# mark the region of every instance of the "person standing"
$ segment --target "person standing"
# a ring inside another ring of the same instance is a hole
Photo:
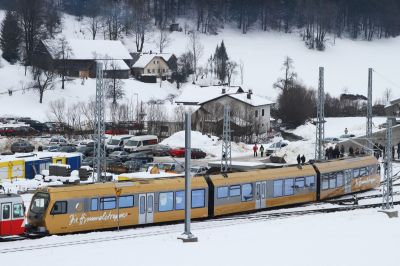
[[[400,141],[397,145],[397,159],[400,159]]]
[[[304,155],[304,153],[301,158],[301,162],[303,166],[304,165],[306,160],[306,159]]]
[[[257,144],[254,144],[253,148],[253,152],[254,152],[253,156],[255,157],[259,156],[257,154],[258,149]]]
[[[344,132],[347,136],[348,132],[347,126],[344,131]]]
[[[300,153],[299,155],[298,153],[297,160],[298,165],[300,165],[301,161]]]
[[[261,157],[263,157],[264,152],[264,148],[262,144],[260,147],[260,149],[259,147]]]

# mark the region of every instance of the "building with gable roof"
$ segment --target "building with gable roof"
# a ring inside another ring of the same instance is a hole
[[[35,51],[34,56],[33,64],[38,67],[47,70],[53,70],[59,73],[65,71],[66,76],[88,78],[96,78],[96,63],[99,61],[103,62],[105,68],[104,75],[106,78],[110,76],[125,79],[129,78],[130,74],[130,66],[132,59],[130,54],[121,41],[103,40],[83,40],[67,39],[66,47],[63,60],[59,40],[47,39],[49,40],[42,40]]]
[[[166,79],[171,76],[171,71],[168,64],[167,60],[160,54],[155,54],[151,53],[147,54],[142,53],[137,59],[136,62],[133,63],[131,67],[133,76],[137,79],[141,80],[145,82],[156,82],[157,77],[162,77],[160,78]]]

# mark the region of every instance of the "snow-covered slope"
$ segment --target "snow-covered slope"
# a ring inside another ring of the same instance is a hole
[[[272,85],[278,77],[282,75],[281,65],[285,55],[294,58],[294,65],[300,79],[308,86],[316,87],[318,80],[318,66],[325,66],[325,91],[337,96],[346,89],[350,93],[366,94],[368,66],[375,69],[373,99],[382,98],[383,92],[386,88],[392,88],[394,97],[400,97],[400,77],[396,64],[400,59],[398,48],[400,44],[400,37],[391,39],[377,40],[371,42],[342,39],[336,39],[335,44],[331,38],[324,53],[306,49],[296,33],[290,34],[254,31],[244,35],[237,30],[227,27],[217,35],[201,35],[201,43],[205,47],[201,61],[203,65],[215,49],[216,45],[224,41],[230,58],[238,62],[243,60],[244,66],[244,88],[253,89],[254,93],[274,100],[278,92]],[[8,89],[21,90],[28,87],[30,78],[24,75],[24,68],[20,66],[11,66],[3,59],[0,71],[0,103],[0,115],[7,114],[29,116],[42,120],[47,120],[48,105],[49,101],[59,98],[65,98],[67,102],[88,101],[95,94],[95,81],[89,79],[83,86],[78,79],[67,85],[67,89],[63,92],[59,83],[56,90],[46,93],[44,97],[44,104],[40,105],[38,101],[38,95],[28,91],[19,91],[14,93],[12,97],[7,95]],[[128,79],[125,83],[125,102],[136,102],[136,92],[140,101],[146,101],[152,98],[163,99],[170,94],[179,94],[172,84],[165,82],[161,88],[156,84],[147,84]],[[91,38],[83,21],[69,15],[63,15],[63,34],[68,38]],[[164,52],[172,52],[179,55],[187,49],[188,37],[182,32],[173,32],[170,37],[172,41]],[[131,52],[136,51],[132,35],[121,39]],[[146,51],[157,50],[153,41],[150,37],[144,46]],[[238,73],[232,82],[237,85],[241,85]],[[183,86],[182,90],[193,85],[189,83]],[[104,36],[100,33],[97,37],[101,40]],[[4,16],[4,12],[0,12],[0,19]]]

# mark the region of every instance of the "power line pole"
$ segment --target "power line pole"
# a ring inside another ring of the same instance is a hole
[[[323,160],[324,156],[323,144],[324,134],[324,125],[325,121],[324,116],[324,104],[325,100],[324,87],[324,67],[320,67],[319,70],[319,84],[318,88],[317,109],[317,118],[315,122],[316,124],[316,133],[315,154],[315,159],[318,160]]]
[[[367,116],[366,135],[366,146],[367,150],[366,152],[371,155],[372,153],[373,155],[372,138],[372,90],[372,68],[368,68],[368,92],[367,111]]]
[[[185,229],[183,234],[178,238],[185,242],[196,242],[198,241],[197,237],[192,234],[190,230],[191,220],[191,175],[190,171],[191,163],[191,113],[186,111],[185,116]]]
[[[385,210],[392,209],[393,207],[393,191],[392,168],[392,120],[389,116],[387,120],[386,139],[386,147],[384,165],[384,181],[382,189],[383,196],[382,209]]]
[[[96,66],[96,95],[95,118],[95,128],[94,137],[95,141],[94,150],[95,157],[94,166],[97,176],[97,182],[103,181],[102,174],[103,171],[106,172],[106,163],[105,138],[105,95],[103,81],[103,63],[98,62]]]
[[[221,160],[221,172],[224,173],[228,172],[231,168],[232,163],[231,152],[231,133],[230,112],[230,107],[225,105],[224,110],[223,131],[222,155]]]

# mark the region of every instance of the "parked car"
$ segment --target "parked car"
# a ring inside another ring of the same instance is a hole
[[[191,171],[192,176],[196,176],[205,175],[207,172],[209,168],[206,166],[194,166],[190,168],[190,173]]]
[[[128,156],[131,155],[127,152],[123,151],[115,151],[109,154],[110,159],[111,158],[118,158],[122,160],[124,162],[128,160],[129,159]]]
[[[66,146],[60,146],[60,149],[59,147],[58,152],[62,152],[69,153],[76,152],[77,150],[76,146],[72,146],[68,145]]]
[[[82,147],[77,148],[76,152],[81,153],[85,156],[91,157],[94,156],[94,147],[87,147],[84,146]]]
[[[341,140],[339,138],[335,137],[327,137],[323,139],[323,142],[328,143],[337,143]]]
[[[154,158],[152,154],[143,152],[137,152],[139,153],[135,153],[129,154],[129,155],[127,160],[132,161],[139,161],[143,162],[143,164],[149,163],[154,161]]]
[[[13,143],[11,146],[11,152],[16,153],[24,153],[33,152],[35,148],[33,145],[26,141],[20,141]]]
[[[347,139],[355,137],[355,135],[353,134],[343,134],[345,135],[341,135],[340,138],[343,139]]]
[[[168,146],[164,145],[158,145],[154,146],[152,150],[153,156],[169,156],[170,154],[170,150],[172,149]]]
[[[107,152],[120,151],[126,142],[132,137],[134,136],[130,135],[124,135],[122,136],[114,136],[109,139],[106,143],[106,148]]]
[[[141,171],[139,170],[143,167],[143,163],[142,162],[137,160],[132,160],[134,161],[127,161],[123,163],[123,165],[125,168],[125,173],[129,173],[136,172]]]
[[[133,152],[150,151],[151,151],[154,146],[158,144],[158,140],[157,136],[150,135],[147,135],[143,136],[139,136],[131,137],[124,145],[124,150],[131,153]]]
[[[94,159],[96,158],[92,157],[86,157],[82,160],[81,165],[82,166],[88,166],[93,168],[94,164]]]
[[[192,149],[191,150],[191,158],[194,159],[204,158],[206,157],[206,153],[199,149],[195,148],[194,148]],[[173,157],[184,157],[185,155],[185,148],[176,148],[170,150],[170,155]]]
[[[67,145],[68,143],[66,139],[62,137],[52,137],[49,142],[49,145]]]

